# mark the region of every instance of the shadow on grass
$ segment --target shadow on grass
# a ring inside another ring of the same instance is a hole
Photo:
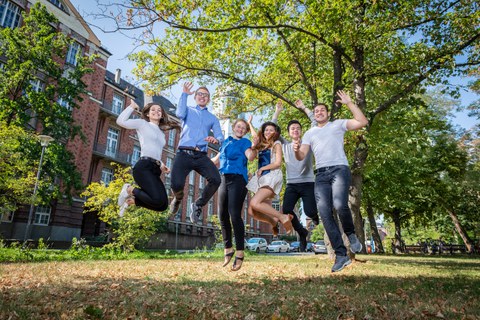
[[[478,319],[480,314],[480,277],[461,274],[473,264],[476,270],[479,265],[467,260],[460,265],[448,260],[439,259],[436,265],[426,264],[430,269],[443,264],[442,268],[459,270],[458,276],[447,278],[433,274],[421,277],[405,274],[379,275],[363,272],[361,267],[352,266],[338,274],[322,274],[310,276],[294,276],[298,263],[287,265],[270,260],[270,266],[261,261],[252,259],[250,266],[237,273],[228,273],[219,268],[218,277],[211,280],[204,280],[201,272],[195,274],[178,272],[151,276],[145,275],[138,279],[138,274],[115,276],[108,272],[108,263],[103,276],[76,274],[51,283],[41,276],[38,280],[27,281],[27,285],[19,287],[12,278],[9,286],[1,286],[0,318],[5,319],[227,319],[414,319],[422,318]],[[380,262],[385,265],[393,263],[392,270],[397,264],[418,265],[414,260],[384,257]],[[305,266],[311,268],[331,261],[323,260],[307,260]],[[184,261],[191,268],[206,262],[200,261]],[[130,261],[133,274],[140,268],[135,261]],[[52,272],[56,272],[55,267],[50,265],[34,264],[35,267],[50,267]],[[425,268],[425,264],[418,263],[420,268]],[[374,264],[368,268],[375,270]]]

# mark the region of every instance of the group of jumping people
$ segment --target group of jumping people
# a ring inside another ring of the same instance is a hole
[[[317,104],[312,112],[299,99],[294,105],[309,117],[311,126],[302,137],[302,126],[298,120],[291,120],[286,127],[290,141],[281,136],[281,130],[276,121],[283,107],[281,102],[277,103],[273,119],[263,123],[258,133],[252,125],[252,118],[235,120],[232,126],[232,135],[224,139],[218,118],[206,108],[211,99],[208,88],[201,86],[194,91],[192,82],[185,82],[175,115],[181,120],[181,126],[170,120],[167,113],[159,104],[149,103],[141,111],[142,119],[130,119],[131,114],[140,109],[134,101],[118,117],[117,124],[125,128],[136,129],[141,149],[141,157],[132,170],[136,186],[124,184],[118,199],[121,217],[128,206],[135,205],[157,211],[169,210],[170,215],[176,214],[182,202],[186,177],[193,169],[208,181],[199,198],[191,204],[187,215],[192,223],[198,223],[203,208],[218,190],[218,212],[225,249],[223,267],[227,266],[233,258],[232,271],[241,269],[244,258],[244,222],[242,216],[242,209],[248,190],[253,194],[248,205],[248,214],[271,225],[273,236],[278,235],[280,223],[289,234],[295,229],[300,238],[300,250],[305,251],[308,232],[300,222],[294,210],[297,200],[302,199],[304,212],[316,225],[322,222],[336,256],[331,272],[338,272],[351,263],[338,225],[333,214],[333,208],[337,212],[343,229],[350,243],[350,250],[355,253],[362,251],[362,245],[356,237],[352,216],[348,203],[348,193],[351,181],[351,175],[343,145],[345,131],[358,130],[368,125],[368,120],[347,94],[341,90],[337,92],[338,103],[345,104],[353,114],[353,119],[329,120],[328,105]],[[171,170],[160,160],[165,141],[165,131],[182,128],[177,151]],[[283,185],[282,158],[286,166],[286,188],[284,193],[282,213],[272,207],[272,200],[279,195]],[[169,206],[165,187],[160,178],[161,172],[170,173],[173,198]],[[207,154],[208,143],[220,145],[218,154],[210,159]],[[248,161],[258,160],[258,169],[250,179],[248,175]],[[189,95],[194,95],[195,107],[186,106]],[[247,132],[251,133],[252,140],[245,138]],[[232,241],[232,228],[235,241],[235,250]]]

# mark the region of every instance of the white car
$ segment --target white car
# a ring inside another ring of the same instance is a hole
[[[280,240],[276,241],[273,241],[269,246],[268,244],[266,252],[289,252],[290,250],[290,245],[285,241]]]
[[[267,250],[267,243],[266,239],[262,238],[252,238],[248,240],[246,245],[246,249],[257,252],[258,253],[262,251],[266,252],[265,251]]]

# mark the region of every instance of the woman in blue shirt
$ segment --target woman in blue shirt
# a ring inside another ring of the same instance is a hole
[[[220,164],[219,169],[221,176],[221,183],[218,190],[218,212],[225,248],[225,258],[223,266],[228,265],[235,253],[232,242],[232,224],[235,240],[237,253],[232,268],[234,272],[241,268],[244,257],[244,223],[242,217],[242,211],[243,205],[247,192],[246,185],[248,181],[248,171],[247,166],[248,160],[253,161],[256,156],[256,151],[252,150],[252,143],[243,136],[249,131],[249,127],[246,121],[242,119],[237,119],[232,126],[233,134],[226,139],[222,145],[218,154],[212,160],[216,165]]]

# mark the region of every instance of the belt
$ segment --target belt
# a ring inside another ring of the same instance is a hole
[[[328,171],[330,169],[336,167],[334,166],[330,166],[326,167],[322,167],[314,170],[314,173],[315,175],[322,172]]]
[[[178,150],[185,152],[189,154],[199,153],[206,154],[208,153],[204,151],[202,151],[197,147],[179,147]]]
[[[156,164],[160,167],[161,167],[161,161],[155,159],[150,157],[144,156],[140,157],[141,160],[147,160],[152,162]]]

